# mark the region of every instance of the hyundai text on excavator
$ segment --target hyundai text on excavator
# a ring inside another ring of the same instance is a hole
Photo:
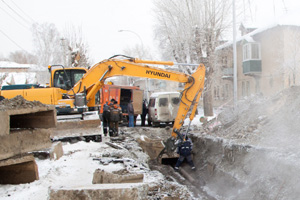
[[[180,82],[186,84],[181,94],[181,101],[171,134],[172,137],[165,142],[165,147],[163,152],[170,152],[174,151],[176,147],[175,143],[175,139],[180,136],[180,130],[189,111],[191,111],[190,117],[190,123],[194,117],[200,97],[204,87],[205,73],[205,68],[203,64],[200,64],[196,71],[191,75],[179,72],[162,69],[163,68],[152,67],[146,64],[161,65],[175,65],[175,63],[166,61],[159,61],[141,60],[134,58],[122,56],[126,59],[117,59],[118,55],[117,55],[96,64],[85,73],[73,67],[74,71],[67,72],[66,70],[60,73],[69,73],[71,78],[71,73],[78,73],[78,76],[72,76],[79,78],[73,80],[69,79],[65,80],[59,77],[59,73],[52,76],[54,78],[50,83],[51,88],[35,88],[22,90],[22,96],[26,97],[24,94],[28,95],[30,92],[31,98],[27,100],[39,100],[39,96],[44,95],[47,100],[47,104],[52,104],[56,105],[58,109],[68,108],[77,109],[86,109],[90,105],[95,104],[95,100],[100,88],[104,87],[104,82],[107,78],[117,76],[127,76],[147,78],[164,80]],[[64,82],[62,81],[67,81],[67,88],[55,88],[60,86],[58,85],[54,85]],[[9,98],[6,94],[7,91],[1,91],[0,95]]]

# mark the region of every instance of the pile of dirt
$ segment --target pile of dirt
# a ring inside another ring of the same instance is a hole
[[[267,147],[276,146],[284,141],[280,140],[284,138],[285,145],[294,144],[296,139],[298,143],[297,137],[300,126],[297,122],[300,118],[300,113],[299,109],[300,103],[300,87],[291,87],[269,98],[258,97],[256,96],[239,102],[236,109],[229,108],[220,113],[216,119],[207,124],[205,128],[207,134],[216,137],[220,137],[225,139],[232,140],[236,143],[246,143],[252,145],[257,145]],[[209,128],[214,124],[215,124],[214,128]]]
[[[28,101],[21,96],[19,95],[15,97],[10,99],[5,99],[1,101],[0,102],[0,110],[6,110],[21,109],[28,108],[41,107],[45,107],[49,106],[42,103],[39,101]]]

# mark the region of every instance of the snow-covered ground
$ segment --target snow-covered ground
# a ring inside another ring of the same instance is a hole
[[[106,165],[100,164],[99,160],[93,160],[94,158],[113,157],[124,156],[122,157],[132,159],[125,148],[125,151],[115,149],[105,144],[105,142],[110,141],[109,137],[103,137],[103,141],[99,143],[95,142],[83,142],[83,141],[72,144],[68,143],[63,143],[63,147],[64,155],[58,160],[53,160],[47,159],[43,160],[36,158],[36,162],[38,166],[39,176],[39,180],[27,184],[11,185],[0,185],[0,199],[7,200],[13,199],[32,200],[44,200],[48,199],[48,195],[51,188],[79,187],[86,186],[84,187],[92,186],[93,173],[94,173],[96,169],[102,169],[108,172],[118,171],[119,170],[124,169],[124,164],[120,163],[109,163]],[[131,168],[130,170],[138,170],[144,174],[144,182],[149,183],[162,181],[165,177],[157,171],[150,171],[147,165],[147,156],[135,143],[130,145],[136,145],[134,150],[137,155],[138,152],[138,158],[134,161],[136,165],[141,167],[135,169]],[[199,125],[200,123],[199,118],[204,115],[202,111],[193,119],[192,125]],[[138,117],[136,130],[140,125],[140,118]],[[185,125],[189,124],[189,119],[185,119]]]

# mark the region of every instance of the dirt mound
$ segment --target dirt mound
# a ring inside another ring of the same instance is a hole
[[[269,146],[278,144],[278,140],[282,145],[282,139],[285,138],[284,142],[288,137],[290,142],[294,143],[294,136],[298,135],[298,131],[300,128],[300,124],[296,122],[300,120],[300,113],[299,109],[300,103],[300,87],[291,87],[269,98],[257,97],[248,98],[238,103],[236,110],[230,108],[223,111],[216,119],[212,121],[206,126],[206,131],[215,123],[214,129],[210,129],[209,133],[210,135],[232,140],[239,143],[246,143],[256,145]]]
[[[29,108],[38,107],[47,107],[47,105],[43,104],[39,101],[28,101],[21,96],[19,95],[11,99],[5,99],[1,101],[0,102],[0,110],[4,110],[19,109]]]

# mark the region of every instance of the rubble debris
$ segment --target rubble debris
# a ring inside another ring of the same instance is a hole
[[[19,95],[15,97],[10,99],[5,99],[1,101],[0,102],[0,110],[3,111],[8,110],[23,109],[27,108],[44,107],[54,107],[49,105],[44,104],[39,101],[28,101],[21,96],[22,95]]]
[[[124,148],[116,144],[110,142],[106,142],[104,143],[116,149],[122,149]]]

